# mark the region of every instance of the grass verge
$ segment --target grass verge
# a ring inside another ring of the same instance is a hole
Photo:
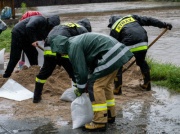
[[[151,69],[151,78],[154,84],[158,85],[159,86],[166,87],[170,90],[172,91],[179,92],[180,94],[180,67],[172,64],[170,63],[160,63],[151,59],[148,59],[148,64],[150,65]]]
[[[12,27],[8,27],[6,30],[1,33],[0,38],[0,50],[4,48],[6,49],[6,52],[9,52],[10,50],[11,39],[11,35]]]

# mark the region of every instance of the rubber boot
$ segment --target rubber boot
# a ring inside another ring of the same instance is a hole
[[[33,103],[39,103],[40,102],[42,98],[41,97],[43,88],[43,84],[42,83],[38,83],[36,82],[35,88],[34,92]]]
[[[94,132],[99,132],[106,131],[107,127],[107,123],[96,123],[93,122],[89,123],[85,124],[85,125],[82,129],[83,131]]]
[[[119,69],[118,73],[115,78],[114,81],[114,85],[115,89],[113,91],[114,95],[121,95],[122,93],[122,88],[121,90],[122,84],[122,71],[123,70]]]
[[[151,85],[150,72],[145,72],[147,73],[143,73],[144,81],[144,83],[139,85],[141,86],[140,87],[146,90],[146,91],[150,91],[151,89]]]
[[[115,117],[112,117],[111,114],[110,110],[108,110],[108,123],[114,123],[115,121]]]

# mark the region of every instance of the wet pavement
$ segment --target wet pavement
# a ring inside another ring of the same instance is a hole
[[[142,134],[179,134],[180,130],[180,113],[179,115],[180,107],[180,95],[174,95],[169,93],[166,89],[154,86],[153,90],[157,92],[152,96],[155,98],[153,101],[147,102],[139,100],[135,101],[129,102],[125,105],[124,104],[121,111],[117,112],[116,123],[108,125],[108,129],[104,134]],[[91,133],[93,132],[89,132],[85,132],[80,129],[72,129],[72,125],[67,122],[60,120],[56,122],[53,122],[47,118],[47,119],[34,118],[19,120],[12,120],[7,118],[9,117],[4,117],[0,116],[0,134],[16,134],[14,133],[21,134],[53,134],[58,133],[76,134]],[[103,133],[101,132],[93,133],[96,134]],[[62,127],[56,127],[60,125]]]
[[[137,100],[127,103],[122,106],[122,110],[117,113],[116,123],[114,124],[108,125],[108,130],[104,134],[180,134],[180,95],[169,93],[167,89],[154,86],[152,88],[155,93],[153,94],[154,100],[149,102],[141,100]],[[104,33],[108,33],[107,24],[108,19],[110,14],[122,12],[122,14],[125,14],[124,11],[130,12],[138,12],[138,14],[145,15],[149,14],[162,20],[174,23],[174,27],[180,27],[179,19],[180,19],[180,10],[168,10],[164,14],[164,11],[159,13],[149,9],[166,7],[175,8],[180,7],[180,3],[169,2],[165,3],[139,2],[121,2],[119,3],[108,3],[73,5],[65,5],[49,7],[38,7],[37,9],[43,13],[48,15],[55,14],[61,14],[64,18],[62,17],[63,21],[68,21],[73,18],[73,20],[77,20],[82,17],[81,13],[89,15],[90,20],[93,27],[93,31]],[[11,111],[10,114],[6,113],[0,115],[0,134],[54,134],[58,133],[63,134],[76,134],[91,133],[89,132],[84,132],[80,129],[72,129],[72,124],[61,119],[57,119],[57,121],[53,121],[47,118],[30,118],[19,120],[11,119]],[[153,46],[147,54],[160,60],[162,59],[166,59],[165,61],[174,63],[180,65],[178,58],[180,50],[179,44],[179,29],[173,28],[173,34],[168,31],[162,38],[158,40],[157,45]],[[162,30],[158,30],[153,27],[151,31],[149,27],[145,29],[149,32],[149,40],[150,42],[159,35]],[[1,110],[4,107],[12,107],[8,104],[6,105],[0,104]],[[73,13],[75,14],[68,19],[67,13]],[[100,14],[96,16],[93,16],[94,12],[100,12]],[[76,16],[74,11],[78,12],[78,16]],[[172,57],[177,54],[177,59]],[[175,47],[169,47],[169,45],[174,45]],[[102,14],[101,20],[99,19],[101,14]],[[104,23],[100,24],[102,20]]]

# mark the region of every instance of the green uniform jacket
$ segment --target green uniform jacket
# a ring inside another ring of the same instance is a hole
[[[91,80],[95,80],[101,77],[103,77],[109,74],[118,69],[131,59],[133,55],[129,50],[124,44],[118,42],[117,40],[110,36],[96,33],[87,33],[73,37],[68,38],[64,36],[59,35],[53,38],[52,36],[51,41],[51,47],[53,52],[56,52],[62,54],[68,54],[73,67],[74,72],[78,88],[82,89],[85,88],[86,84],[88,80],[88,76],[91,72]]]

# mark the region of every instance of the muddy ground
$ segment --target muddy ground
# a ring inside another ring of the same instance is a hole
[[[27,119],[31,120],[41,118],[46,118],[56,125],[57,128],[61,128],[63,127],[62,123],[64,120],[66,125],[72,125],[70,102],[66,102],[59,99],[61,95],[66,89],[70,87],[70,80],[67,74],[63,68],[57,67],[47,81],[44,87],[42,98],[41,102],[37,104],[33,104],[31,99],[19,102],[14,101],[5,99],[0,97],[0,116],[9,118],[13,120],[22,120]],[[116,109],[117,115],[120,119],[122,108],[122,106],[127,113],[128,105],[125,104],[134,103],[134,105],[138,106],[135,104],[137,100],[145,103],[145,108],[148,107],[151,102],[155,105],[157,104],[155,96],[152,95],[156,93],[154,90],[148,92],[142,90],[139,86],[140,81],[142,80],[142,76],[139,69],[136,65],[134,65],[123,74],[123,89],[122,87],[123,94],[119,96],[115,96],[116,102]],[[103,13],[87,16],[79,14],[71,16],[64,15],[60,17],[62,22],[76,21],[81,18],[86,17],[90,19],[92,25],[92,29],[94,32],[98,32],[106,34],[110,33],[107,27],[109,16],[112,14],[119,14],[123,15],[131,13],[135,13],[141,15],[146,15],[155,17],[164,21],[172,21],[172,23],[179,25],[175,20],[175,16],[180,13],[180,9],[169,9],[171,10],[166,9],[160,10],[161,9],[155,10],[150,10],[125,12],[121,12]],[[33,66],[29,68],[25,68],[18,72],[14,72],[11,78],[13,79],[31,91],[35,90],[34,89],[35,77],[38,72],[40,68],[37,66]],[[118,120],[116,126],[110,126],[118,129],[118,126],[121,130],[121,133],[146,133],[147,131],[146,126],[140,126],[139,125],[140,129],[130,128],[132,127],[127,120]],[[162,30],[158,30],[152,27],[150,31],[149,27],[147,28],[150,39],[152,39],[157,36]],[[3,79],[0,75],[0,87],[5,83],[7,79]],[[173,36],[173,32],[179,31],[179,29],[176,29],[169,32],[169,36],[165,35],[166,37]],[[135,127],[139,122],[133,122]],[[8,53],[6,53],[6,60],[8,60]],[[163,133],[164,131],[160,129],[158,132]],[[131,131],[128,129],[132,129]]]
[[[65,90],[71,86],[71,81],[68,76],[65,70],[61,67],[57,66],[53,73],[48,79],[44,86],[43,94],[41,103],[35,104],[32,103],[32,99],[27,100],[19,102],[14,101],[1,98],[0,99],[1,103],[0,104],[2,107],[0,111],[0,114],[8,114],[13,116],[11,118],[19,119],[37,117],[47,117],[52,119],[52,120],[56,119],[60,117],[64,120],[69,120],[67,121],[71,122],[70,109],[70,102],[61,101],[59,98]],[[147,92],[142,90],[139,86],[140,81],[142,77],[138,67],[134,65],[131,70],[129,70],[124,73],[123,86],[123,95],[119,96],[115,96],[117,105],[117,110],[120,110],[123,103],[125,103],[130,100],[136,99],[140,99],[147,100],[152,99],[151,95],[154,91]],[[11,78],[16,81],[20,84],[28,89],[33,92],[35,84],[33,83],[35,83],[34,79],[36,75],[39,72],[40,68],[39,66],[32,66],[28,68],[26,67],[25,66],[23,70],[17,71],[16,70],[10,78]],[[3,78],[2,79],[2,74],[0,77],[0,86],[1,86],[8,80]],[[9,111],[9,105],[11,105],[11,109]],[[8,105],[8,107],[5,106],[3,107],[4,104]]]

